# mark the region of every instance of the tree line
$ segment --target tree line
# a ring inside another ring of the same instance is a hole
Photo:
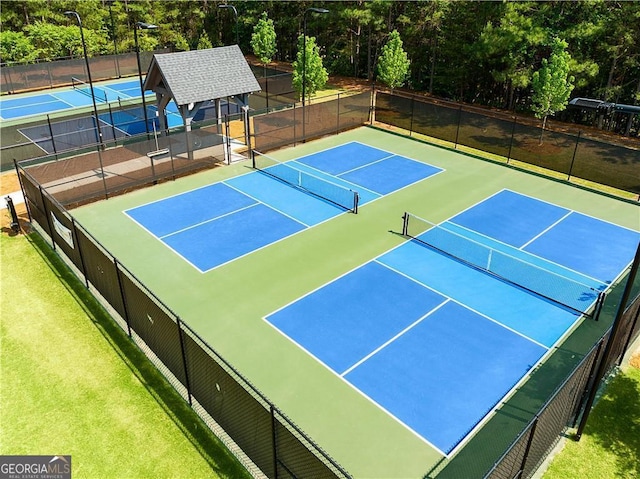
[[[139,31],[139,43],[142,51],[168,46],[178,51],[236,43],[236,34],[244,54],[253,53],[251,42],[255,27],[263,16],[273,21],[275,44],[273,59],[293,63],[297,58],[305,18],[308,35],[313,37],[327,73],[380,81],[378,64],[383,50],[396,30],[409,63],[405,83],[406,87],[454,100],[522,111],[534,111],[535,84],[540,81],[540,71],[548,62],[559,42],[566,45],[567,73],[574,87],[572,95],[634,105],[640,103],[640,2],[606,1],[492,2],[436,0],[426,2],[374,0],[330,2],[237,1],[228,3],[234,6],[237,14],[230,8],[220,8],[218,1],[84,0],[30,0],[3,2],[1,11],[0,54],[2,62],[7,64],[82,55],[78,26],[63,15],[66,10],[76,10],[82,19],[88,52],[92,56],[133,51],[133,25],[139,21],[159,25],[156,31]],[[306,11],[312,7],[330,10],[327,14],[317,15]]]

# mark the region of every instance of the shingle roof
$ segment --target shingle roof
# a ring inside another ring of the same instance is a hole
[[[159,84],[161,78],[163,84],[171,93],[177,105],[182,105],[259,91],[261,90],[258,82],[245,59],[238,45],[232,45],[224,47],[154,55],[144,86],[145,90],[153,90],[154,85]]]

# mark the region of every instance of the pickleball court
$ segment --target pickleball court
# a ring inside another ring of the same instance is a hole
[[[498,405],[584,316],[594,316],[599,294],[611,284],[629,263],[640,237],[636,232],[509,190],[504,190],[437,226],[417,220],[425,232],[342,276],[266,317],[271,325],[394,418],[445,455],[452,454]],[[590,252],[607,250],[610,254],[593,257]],[[575,232],[588,231],[586,237]]]
[[[258,170],[217,183],[125,211],[128,216],[200,271],[205,272],[331,219],[350,210],[357,211],[358,205],[363,205],[441,172],[439,168],[357,142],[352,142],[284,163],[268,163]]]
[[[576,347],[574,339],[606,326],[596,319],[601,300],[627,271],[640,237],[633,210],[608,199],[519,172],[367,128],[263,156],[257,152],[251,160],[76,209],[77,220],[85,226],[209,344],[216,349],[355,477],[421,477],[437,464],[460,464],[479,448],[493,455],[502,444],[487,444],[487,435],[507,426],[510,433],[527,422],[538,398],[561,382],[558,361],[577,361],[594,342]],[[213,399],[230,408],[224,388]]]

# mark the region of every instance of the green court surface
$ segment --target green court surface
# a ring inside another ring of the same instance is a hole
[[[263,318],[402,243],[405,239],[399,235],[404,210],[438,224],[505,188],[640,232],[640,209],[635,205],[533,175],[368,127],[361,128],[271,154],[281,160],[293,159],[354,140],[441,168],[446,171],[362,206],[357,214],[345,213],[203,274],[130,219],[123,211],[251,171],[248,160],[71,210],[73,216],[186,323],[248,379],[355,478],[420,478],[442,469],[442,477],[472,477],[462,465],[486,455],[486,461],[495,460],[532,415],[569,370],[591,346],[607,325],[586,320],[547,362],[552,370],[546,374],[544,365],[513,396],[508,414],[496,414],[446,467],[441,454],[271,326]]]

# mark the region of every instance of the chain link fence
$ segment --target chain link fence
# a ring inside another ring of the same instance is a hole
[[[568,181],[577,178],[604,185],[640,196],[640,142],[637,148],[609,143],[600,139],[590,138],[582,131],[560,131],[542,130],[541,124],[509,114],[499,113],[441,100],[434,100],[419,96],[395,92],[375,91],[375,121],[405,130],[409,135],[418,134],[450,143],[455,148],[465,147],[495,155],[508,164],[517,161],[557,173]]]
[[[25,91],[49,89],[70,85],[73,77],[88,81],[85,58],[69,58],[25,64],[0,64],[0,92],[5,93],[17,93]],[[138,70],[136,54],[132,52],[115,55],[105,55],[89,58],[89,66],[93,81],[98,81],[138,75]],[[140,52],[140,62],[145,71],[141,72],[146,75],[146,69],[155,53],[169,53],[171,49],[159,49],[154,51]]]
[[[253,124],[255,140],[255,148],[262,152],[300,143],[323,136],[337,134],[342,131],[361,126],[369,122],[370,116],[371,92],[366,92],[352,94],[338,94],[320,99],[316,102],[304,106],[293,104],[281,109],[263,111],[253,116]]]
[[[169,134],[148,140],[146,135],[124,140],[124,144],[108,143],[106,149],[97,148],[82,154],[67,158],[58,158],[55,154],[21,162],[21,166],[29,169],[31,176],[59,202],[69,208],[98,199],[104,199],[148,184],[152,184],[202,170],[212,168],[231,161],[230,152],[232,148],[229,138],[217,132],[233,119],[227,116],[223,125],[210,125],[188,131],[174,131]],[[234,154],[236,158],[243,157],[242,149],[236,149]]]
[[[58,253],[65,257],[95,296],[105,300],[117,323],[135,342],[173,386],[215,432],[220,428],[224,431],[221,438],[255,477],[284,478],[350,478],[349,474],[309,438],[270,401],[210,347],[172,311],[114,257],[77,222],[57,199],[28,171],[19,164],[18,171],[30,216],[38,230]]]
[[[59,159],[78,154],[81,150],[90,151],[100,144],[100,138],[110,146],[137,141],[136,137],[143,134],[148,137],[141,98],[98,103],[98,120],[84,109],[45,114],[23,119],[19,121],[4,122],[0,126],[0,171],[13,168],[14,163],[39,158],[46,162],[48,158]],[[2,91],[11,93],[24,90],[51,88],[70,85],[72,77],[87,79],[84,59],[68,59],[60,61],[2,67]],[[251,65],[252,70],[256,75],[262,90],[249,96],[250,109],[255,112],[288,108],[298,100],[292,85],[292,73]],[[90,66],[94,82],[138,74],[135,54],[116,55],[90,58]],[[207,107],[200,110],[195,118],[194,129],[215,122],[215,108]],[[239,108],[228,99],[222,105],[221,114],[231,116],[239,114]],[[141,52],[141,64],[146,68],[155,53],[166,53],[170,50],[158,50],[153,52]],[[147,101],[149,132],[156,115],[152,102]],[[170,129],[181,129],[182,125]]]

